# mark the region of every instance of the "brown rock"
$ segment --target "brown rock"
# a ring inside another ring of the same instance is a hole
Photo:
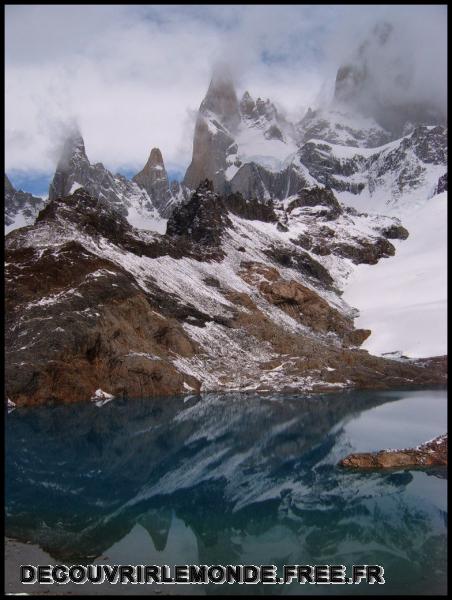
[[[362,453],[352,454],[341,460],[339,464],[344,467],[363,469],[375,469],[409,467],[447,466],[447,434],[444,434],[416,448],[397,450],[384,450],[372,453]]]

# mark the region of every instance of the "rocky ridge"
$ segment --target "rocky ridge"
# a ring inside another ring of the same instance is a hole
[[[165,209],[171,199],[171,195],[154,175],[151,183],[149,173],[146,181],[148,189],[129,179],[119,174],[114,175],[100,163],[91,164],[86,154],[84,141],[79,132],[75,131],[68,136],[63,146],[55,174],[49,188],[49,201],[66,196],[79,188],[84,188],[91,193],[94,197],[107,200],[119,213],[123,215],[134,225],[163,232],[165,228],[165,222],[157,208]],[[146,174],[151,167],[156,171],[156,165],[151,166],[149,161],[153,161],[156,154],[152,154],[145,168]],[[168,187],[166,173],[162,172],[163,177]],[[139,181],[143,181],[143,170],[139,176]]]
[[[444,381],[443,361],[403,362],[374,357],[358,348],[370,332],[353,327],[355,312],[341,300],[341,287],[350,265],[342,255],[341,244],[355,248],[355,262],[369,261],[365,240],[377,260],[390,254],[390,243],[381,231],[398,225],[393,219],[350,214],[338,204],[331,192],[319,189],[304,193],[289,212],[269,205],[264,216],[260,205],[235,194],[223,196],[214,193],[211,182],[206,181],[185,205],[175,207],[165,235],[135,229],[105,198],[93,198],[85,189],[78,189],[72,194],[52,201],[40,212],[35,225],[13,231],[6,240],[6,311],[7,397],[18,406],[54,402],[88,401],[98,389],[108,394],[143,397],[214,390],[332,390],[353,387],[376,387]],[[315,246],[328,239],[328,253],[312,254],[297,243],[296,234],[311,238]]]

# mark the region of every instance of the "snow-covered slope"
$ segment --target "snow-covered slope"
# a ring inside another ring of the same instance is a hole
[[[91,197],[84,188],[50,202],[40,213],[35,225],[12,232],[6,240],[8,397],[17,404],[88,400],[99,390],[112,395],[150,396],[216,390],[328,390],[355,387],[443,381],[438,369],[376,358],[358,348],[371,332],[353,327],[356,311],[341,297],[341,289],[355,264],[374,264],[395,252],[387,236],[404,235],[404,231],[394,219],[363,215],[340,206],[332,192],[318,187],[303,191],[298,197],[277,207],[234,194],[222,197],[215,193],[210,182],[205,182],[185,204],[176,207],[168,222],[166,235],[136,229],[106,200]],[[381,368],[388,375],[381,383]]]
[[[393,241],[396,248],[395,256],[374,266],[360,265],[356,267],[345,290],[344,300],[359,308],[360,316],[357,320],[358,326],[371,329],[372,333],[363,346],[374,354],[399,352],[411,357],[433,356],[447,353],[447,194],[444,192],[404,210],[397,210],[410,234],[406,241]]]
[[[365,117],[359,114],[347,112],[345,108],[332,107],[328,109],[309,110],[300,122],[296,124],[297,137],[301,143],[314,139],[320,139],[335,144],[354,147],[371,148],[380,146],[392,140],[392,134],[384,129],[371,117]]]
[[[36,197],[29,193],[21,190],[16,190],[6,175],[5,176],[5,234],[13,230],[33,223],[39,211],[43,208],[45,202],[44,198]]]
[[[377,148],[357,148],[329,143],[319,139],[312,139],[301,146],[298,158],[315,180],[340,192],[348,192],[348,194],[340,194],[341,200],[359,209],[382,213],[405,206],[408,208],[433,196],[438,188],[439,179],[447,173],[447,129],[440,126],[434,127],[423,126],[415,129],[411,134]]]

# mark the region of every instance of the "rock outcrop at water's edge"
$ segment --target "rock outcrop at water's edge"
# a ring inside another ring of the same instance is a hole
[[[360,453],[352,454],[341,460],[339,464],[344,467],[360,469],[386,469],[416,467],[424,467],[447,466],[448,437],[446,433],[415,448],[405,449],[388,449],[377,452],[369,453]]]
[[[106,199],[96,199],[81,187],[72,194],[52,201],[38,215],[35,225],[12,231],[6,239],[6,394],[17,407],[50,402],[89,401],[98,389],[112,395],[148,397],[205,391],[330,391],[348,388],[381,388],[445,383],[445,358],[399,361],[376,357],[358,348],[370,331],[354,328],[355,311],[342,300],[337,280],[328,269],[342,267],[341,243],[361,248],[363,238],[369,247],[380,248],[383,229],[394,225],[394,219],[353,214],[355,233],[359,223],[364,224],[358,238],[348,232],[348,213],[339,208],[328,191],[312,191],[316,201],[306,203],[303,195],[296,209],[285,211],[238,195],[219,196],[206,180],[188,201],[174,209],[165,235],[135,229]],[[303,227],[315,246],[329,243],[327,256],[311,254],[292,241],[293,231]],[[355,261],[366,262],[368,258],[357,251]]]

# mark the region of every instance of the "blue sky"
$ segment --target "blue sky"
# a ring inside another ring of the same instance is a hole
[[[208,86],[214,64],[219,60],[227,62],[234,73],[239,94],[247,88],[253,96],[269,97],[293,119],[301,118],[308,106],[326,102],[331,97],[336,69],[350,57],[377,19],[400,23],[400,52],[410,59],[418,73],[419,87],[437,97],[444,93],[445,80],[446,6],[346,6],[240,5],[236,6],[48,5],[10,6],[6,8],[5,101],[6,170],[14,184],[38,194],[45,194],[58,158],[58,150],[70,123],[76,120],[82,131],[88,156],[92,162],[102,162],[113,171],[129,175],[141,169],[154,145],[162,150],[166,167],[172,176],[180,177],[191,159],[192,141],[196,112]]]

